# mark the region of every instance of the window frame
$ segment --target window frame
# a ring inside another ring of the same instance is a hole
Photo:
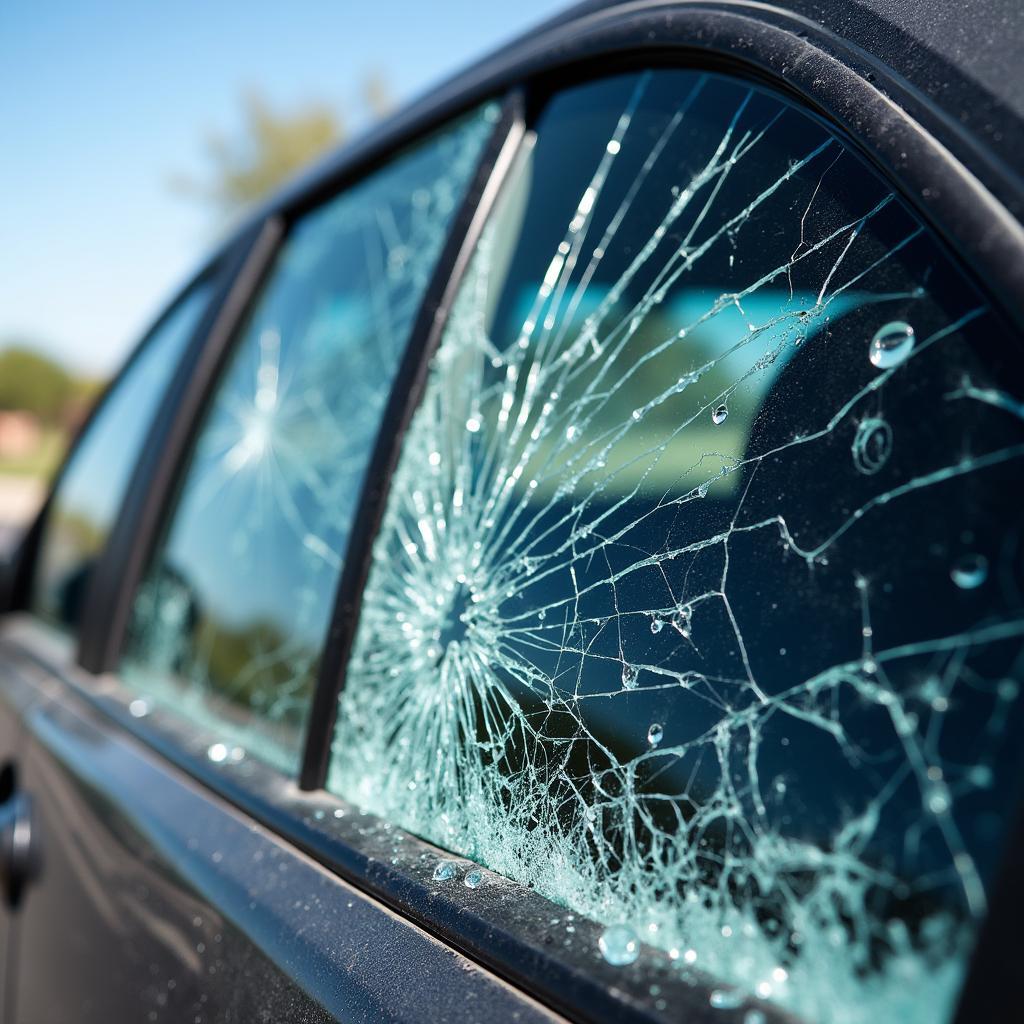
[[[93,613],[82,622],[77,667],[68,665],[67,678],[143,741],[333,871],[551,1006],[579,1020],[614,1014],[624,1020],[660,1020],[647,991],[652,975],[636,980],[600,962],[573,960],[543,941],[552,904],[521,886],[503,904],[430,885],[429,874],[387,864],[384,841],[331,831],[316,814],[342,808],[351,821],[359,813],[322,790],[333,722],[377,526],[404,431],[421,394],[427,367],[487,211],[534,113],[549,95],[589,77],[660,64],[725,71],[786,95],[866,158],[950,248],[957,263],[1020,334],[1024,321],[1024,230],[968,167],[991,163],[981,145],[964,139],[954,122],[881,62],[800,17],[779,12],[660,5],[567,14],[463,75],[306,177],[262,209],[229,249],[237,257],[227,287],[214,298],[195,335],[149,440],[157,457],[137,467],[115,539],[111,537],[89,594]],[[408,144],[488,97],[505,93],[504,139],[497,130],[449,237],[418,315],[374,451],[336,598],[321,672],[314,696],[299,788],[259,765],[248,765],[245,775],[210,763],[196,731],[134,718],[126,711],[131,695],[110,678],[98,689],[94,676],[116,670],[127,612],[190,436],[183,407],[199,409],[231,340],[292,222]],[[979,1019],[984,993],[1015,969],[1009,918],[1016,903],[997,890],[963,992],[957,1020]],[[672,980],[662,986],[674,1016],[687,1007],[695,1020],[718,1019],[705,1000]],[[421,859],[442,855],[411,835],[405,840]],[[1018,827],[1008,860],[1024,855],[1024,830]],[[1015,196],[1013,183],[995,191]],[[1003,885],[1018,884],[1011,869]],[[31,564],[31,542],[21,562]],[[387,848],[399,831],[387,831]],[[779,1012],[765,1006],[769,1021]]]
[[[30,610],[36,565],[43,536],[57,494],[80,450],[122,380],[128,377],[150,343],[193,291],[204,284],[212,284],[211,292],[188,339],[179,364],[204,330],[205,323],[219,302],[219,291],[227,268],[224,264],[225,252],[217,251],[173,295],[137,342],[116,374],[103,386],[96,400],[74,432],[55,474],[49,482],[45,499],[21,539],[11,558],[12,568],[7,591],[0,595],[0,614]],[[153,422],[159,418],[166,403],[170,382],[158,398]],[[84,632],[84,617],[73,635],[76,641]],[[180,370],[177,364],[171,373],[171,380]],[[129,475],[128,490],[132,486]]]
[[[188,353],[168,396],[166,415],[155,423],[104,558],[105,573],[86,599],[94,614],[90,646],[80,651],[79,664],[95,673],[119,673],[135,599],[176,511],[182,485],[188,473],[196,443],[224,380],[224,373],[242,344],[252,314],[261,302],[292,236],[313,215],[422,144],[494,99],[487,96],[439,122],[422,127],[417,135],[382,144],[365,159],[331,178],[330,187],[318,187],[256,222],[245,231],[236,273],[204,335]],[[390,476],[389,463],[397,462],[397,421],[412,414],[407,395],[417,393],[412,380],[426,368],[421,352],[443,309],[454,296],[454,285],[470,255],[489,205],[480,203],[514,124],[522,119],[517,92],[502,98],[494,124],[484,124],[485,141],[449,223],[415,314],[385,403],[346,545],[343,573],[332,580],[331,608],[306,722],[298,748],[298,778],[306,778],[311,760],[326,772],[336,700],[320,712],[338,674],[339,643],[335,625],[339,604],[349,610],[370,566],[359,557],[370,533],[376,531],[373,496],[382,493],[377,482]]]
[[[88,589],[76,662],[95,674],[116,670],[132,604],[152,548],[156,542],[172,488],[183,468],[184,456],[201,407],[213,385],[236,328],[271,261],[281,236],[280,220],[272,218],[246,230],[227,249],[225,270],[218,290],[189,343],[147,437],[113,531],[107,541]]]

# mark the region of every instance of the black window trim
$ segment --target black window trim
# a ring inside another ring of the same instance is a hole
[[[596,63],[608,74],[617,64],[665,62],[739,74],[790,96],[854,145],[937,232],[993,304],[1021,330],[1024,325],[1024,230],[995,196],[1021,198],[1020,184],[1002,180],[980,142],[964,139],[955,124],[928,99],[874,58],[805,18],[764,5],[723,2],[699,4],[643,2],[616,9],[569,12],[451,82],[271,201],[249,225],[277,224],[311,206],[406,143],[445,120],[520,82],[531,82],[531,98],[574,81]],[[303,811],[314,800],[327,807],[343,803],[323,792],[299,793],[257,766],[243,783],[129,718],[123,709],[103,697],[104,709],[175,762],[333,870],[482,963],[578,1019],[592,1019],[628,1001],[628,1019],[652,1019],[653,1009],[630,1002],[630,994],[606,995],[625,978],[598,963],[584,980],[558,967],[557,957],[521,922],[484,920],[456,898],[439,897],[351,845],[325,834]],[[1011,914],[993,913],[985,923],[956,1020],[986,1019],[984,1000],[1006,994],[1001,978],[1012,977],[1022,944]],[[331,715],[344,668],[336,620],[327,642],[334,673],[322,672],[314,707]],[[323,779],[323,737],[311,735],[302,775],[307,787]],[[96,612],[83,632],[83,653],[104,637],[106,613]],[[358,609],[345,603],[340,587],[337,606],[350,636]],[[430,335],[423,334],[421,359],[429,357],[428,337],[436,338],[445,309],[441,304]],[[444,297],[456,291],[465,262],[454,261]],[[111,648],[100,646],[105,656],[82,664],[100,670],[112,666]],[[1018,829],[1008,860],[1024,858],[1024,830]],[[999,908],[1012,891],[1006,881],[996,890],[992,906]],[[377,468],[393,466],[379,452],[387,444],[381,439],[374,457]],[[985,185],[965,164],[985,168]],[[398,438],[403,416],[388,421]],[[710,1012],[694,1014],[694,1021],[720,1017]],[[425,362],[409,379],[422,379]],[[110,581],[121,578],[112,564]]]
[[[340,689],[351,652],[364,588],[369,574],[373,541],[378,531],[406,429],[423,392],[429,361],[438,343],[451,306],[494,200],[520,147],[525,130],[523,96],[516,89],[505,97],[497,120],[452,222],[418,309],[382,417],[371,459],[368,463],[335,594],[329,627],[310,711],[298,786],[304,790],[319,790],[325,785]]]

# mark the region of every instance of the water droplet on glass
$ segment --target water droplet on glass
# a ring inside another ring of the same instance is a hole
[[[872,365],[880,369],[886,369],[899,365],[909,356],[914,346],[915,338],[914,330],[908,323],[901,321],[892,321],[879,329],[871,340],[869,348],[869,358]]]
[[[639,669],[634,666],[624,663],[622,670],[621,682],[623,689],[631,690],[636,688],[638,684]]]
[[[479,869],[472,869],[464,876],[464,884],[467,888],[474,889],[478,888],[483,884],[484,880],[483,872]]]
[[[633,963],[639,955],[640,944],[635,932],[626,925],[615,925],[606,929],[599,938],[599,948],[602,955],[607,962],[614,966],[624,966]]]
[[[930,786],[926,796],[926,802],[928,807],[931,812],[937,815],[943,814],[949,810],[950,804],[949,794],[948,790],[944,784],[939,783]]]
[[[659,745],[662,741],[664,735],[663,726],[659,723],[652,723],[648,729],[647,738],[648,745],[653,748]]]
[[[733,990],[716,989],[711,992],[709,1001],[711,1006],[716,1009],[735,1009],[742,1005],[744,998],[740,992]]]
[[[712,412],[712,419],[714,424],[719,425],[723,423],[728,418],[728,408],[723,404],[716,407]]]
[[[1004,701],[1011,701],[1015,699],[1019,691],[1019,687],[1016,681],[1011,679],[1002,679],[997,686],[997,693],[999,698]]]
[[[975,589],[983,584],[987,578],[988,564],[984,556],[977,554],[970,554],[962,557],[955,563],[950,572],[951,578],[956,585],[962,589],[967,590]]]
[[[433,880],[439,882],[448,881],[455,877],[457,870],[455,864],[451,861],[443,860],[438,863],[435,868],[433,874]]]
[[[222,763],[227,759],[229,752],[228,748],[225,744],[217,742],[213,744],[208,748],[207,753],[208,759],[215,763]]]

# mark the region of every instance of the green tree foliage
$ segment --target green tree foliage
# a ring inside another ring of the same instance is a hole
[[[0,410],[23,410],[33,414],[46,424],[56,424],[62,421],[70,404],[78,395],[80,389],[74,378],[52,360],[23,345],[13,345],[0,351]]]
[[[314,102],[288,112],[277,111],[260,93],[253,91],[243,97],[241,130],[236,134],[213,133],[206,138],[205,155],[210,170],[202,179],[178,174],[172,178],[172,186],[182,193],[201,199],[229,218],[257,202],[328,149],[344,140],[348,134],[345,118],[341,112],[323,103]],[[391,107],[390,94],[384,79],[373,74],[362,83],[361,103],[371,118],[383,116]]]

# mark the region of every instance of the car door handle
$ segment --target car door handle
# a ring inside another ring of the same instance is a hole
[[[33,825],[32,800],[26,793],[15,792],[0,807],[0,887],[3,891],[3,897],[8,906],[14,908],[18,906],[26,886],[38,876],[40,867],[39,840]]]

